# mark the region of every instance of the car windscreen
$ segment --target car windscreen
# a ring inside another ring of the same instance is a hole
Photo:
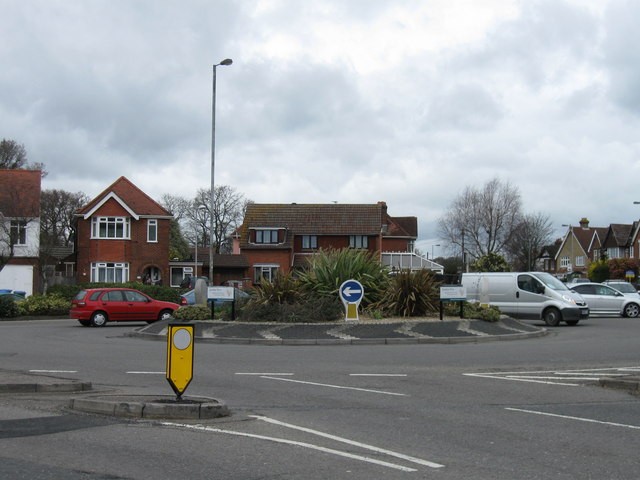
[[[547,287],[553,290],[560,291],[565,291],[569,290],[566,285],[556,278],[549,274],[542,272],[537,272],[532,274],[539,280]]]

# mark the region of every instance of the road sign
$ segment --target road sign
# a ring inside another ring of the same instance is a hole
[[[352,279],[344,282],[339,289],[339,294],[342,301],[345,306],[346,311],[346,315],[345,319],[348,321],[353,321],[358,320],[358,307],[364,295],[364,287],[357,281]]]
[[[360,303],[364,293],[364,288],[358,281],[354,280],[347,280],[341,285],[340,290],[340,296],[343,302],[354,303]]]
[[[448,285],[440,286],[440,301],[465,301],[467,296],[466,292],[466,288],[463,286]]]
[[[170,323],[168,326],[167,339],[167,359],[166,378],[179,399],[191,381],[193,376],[193,365],[194,325],[182,323]]]

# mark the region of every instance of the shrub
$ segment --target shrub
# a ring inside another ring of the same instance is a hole
[[[492,322],[499,321],[501,313],[499,309],[494,306],[483,306],[475,302],[463,302],[463,317],[469,319],[479,319]],[[444,308],[444,313],[449,316],[459,316],[460,312],[460,306],[459,302],[446,302]]]
[[[491,252],[479,258],[470,265],[473,272],[503,272],[510,271],[509,264],[503,256],[493,252]]]
[[[209,307],[202,305],[193,305],[191,306],[187,306],[181,307],[173,312],[173,317],[178,320],[190,321],[199,320],[209,320],[211,317],[211,311]]]
[[[255,293],[248,302],[251,303],[268,305],[279,304],[292,304],[297,302],[301,296],[301,291],[302,287],[299,281],[298,281],[290,274],[284,275],[279,272],[271,282],[266,279],[262,279],[261,284],[256,286]]]
[[[286,303],[267,303],[249,302],[243,309],[240,315],[240,321],[257,322],[290,322],[311,323],[335,321],[339,319],[343,316],[343,307],[337,297],[321,296],[309,296],[301,298],[297,303],[290,304]]]
[[[130,288],[138,290],[148,295],[155,300],[167,301],[180,304],[180,291],[168,286],[154,285],[148,285],[138,282],[127,282],[123,283],[80,283],[73,285],[54,285],[48,288],[47,295],[53,294],[58,295],[70,301],[71,301],[80,290],[92,288],[107,288],[111,287],[122,288]]]
[[[32,295],[23,300],[18,303],[19,313],[20,316],[49,316],[68,315],[71,305],[69,300],[58,294],[53,294],[51,295]]]
[[[19,309],[17,303],[13,299],[8,296],[0,295],[0,318],[11,318],[19,316]]]
[[[391,283],[381,300],[371,305],[371,309],[380,309],[384,314],[397,315],[406,317],[419,316],[424,316],[429,313],[436,312],[439,306],[439,283],[435,278],[434,274],[425,269],[414,272],[403,270],[393,276]]]
[[[307,292],[312,292],[318,296],[328,296],[338,298],[338,291],[343,282],[350,279],[356,280],[364,286],[364,295],[362,299],[362,307],[365,308],[370,304],[380,300],[390,282],[388,268],[382,265],[375,254],[364,250],[348,249],[332,250],[321,250],[318,254],[311,257],[308,269],[299,276],[300,284]]]

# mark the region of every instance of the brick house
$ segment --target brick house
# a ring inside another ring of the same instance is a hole
[[[76,254],[77,282],[116,282],[137,281],[160,284],[164,283],[169,284],[169,246],[171,214],[131,182],[123,176],[116,181],[76,213],[77,223]]]
[[[40,284],[39,261],[41,170],[26,170],[0,169],[0,263],[3,267],[0,271],[0,289],[23,291],[28,295],[38,292]]]
[[[573,273],[574,276],[582,274],[586,276],[589,264],[593,261],[599,260],[601,251],[608,229],[604,227],[590,227],[588,218],[582,218],[577,226],[570,226],[567,231],[555,255],[555,262],[557,269],[557,273],[563,275]]]
[[[250,279],[255,284],[259,284],[262,278],[272,279],[278,271],[286,274],[296,269],[304,268],[310,256],[318,253],[319,249],[335,249],[352,248],[363,249],[379,255],[382,262],[392,268],[431,268],[441,272],[442,267],[413,253],[417,235],[417,217],[392,217],[388,215],[385,201],[374,204],[251,204],[247,206],[243,224],[236,230],[233,240],[233,254],[243,254],[247,259]]]

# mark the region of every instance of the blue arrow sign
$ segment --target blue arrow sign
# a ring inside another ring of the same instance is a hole
[[[358,281],[354,280],[346,280],[341,286],[339,290],[340,297],[344,302],[353,303],[358,303],[362,299],[364,292],[364,288]]]

